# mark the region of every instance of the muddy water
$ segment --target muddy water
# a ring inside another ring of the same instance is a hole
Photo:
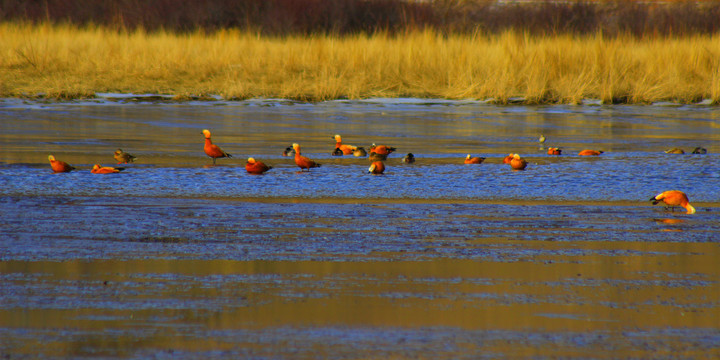
[[[720,109],[714,107],[608,106],[498,107],[470,102],[374,101],[303,104],[279,101],[183,103],[98,102],[49,104],[2,100],[0,109],[0,353],[6,358],[65,358],[69,357],[158,358],[239,357],[264,359],[311,358],[699,358],[720,356],[720,171]],[[330,156],[337,132],[350,144],[367,146],[374,142],[396,146],[385,175],[369,176],[367,159]],[[694,216],[649,205],[648,198],[668,188],[685,190],[698,211]],[[139,160],[118,175],[94,175],[88,170],[93,163],[111,164],[117,147],[137,155]],[[292,142],[300,142],[304,153],[324,165],[303,174],[280,152]],[[212,129],[214,141],[235,156],[212,167],[202,151],[202,128]],[[275,166],[267,175],[246,175],[244,161],[249,155]],[[508,152],[520,152],[530,163],[526,171],[514,172],[500,162]],[[68,174],[52,174],[46,160],[49,153],[79,168]],[[708,155],[669,155],[662,150],[679,146],[687,151],[704,146]],[[482,165],[462,165],[466,153],[487,157]],[[605,150],[601,157],[585,158],[574,155],[586,148]],[[546,156],[543,146],[561,146],[567,155]],[[409,151],[417,156],[416,164],[402,164],[399,159]],[[542,147],[536,140],[542,132],[548,139]]]

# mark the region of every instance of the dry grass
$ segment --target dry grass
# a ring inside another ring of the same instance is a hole
[[[646,103],[660,101],[692,102],[704,99],[720,100],[720,36],[699,35],[680,38],[651,38],[562,35],[541,37],[510,31],[497,35],[441,35],[431,30],[409,32],[401,35],[309,36],[266,37],[248,32],[225,30],[210,34],[196,33],[181,35],[164,32],[117,32],[98,27],[82,28],[66,25],[34,25],[4,23],[0,28],[0,96],[33,97],[39,94],[55,98],[88,97],[97,92],[174,94],[179,98],[216,94],[228,99],[275,97],[315,101],[340,98],[399,97],[495,99],[502,103],[514,97],[524,97],[528,103],[578,103],[587,98],[601,99],[606,102]]]

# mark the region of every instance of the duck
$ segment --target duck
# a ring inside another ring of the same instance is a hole
[[[57,161],[53,155],[49,155],[48,158],[53,172],[58,173],[65,172],[69,172],[76,169],[76,168],[63,161],[58,160]]]
[[[519,154],[514,154],[510,164],[513,170],[524,170],[527,166],[527,161],[521,157],[520,156]]]
[[[667,206],[673,207],[677,206],[681,206],[687,210],[687,214],[694,214],[696,210],[689,202],[688,196],[684,192],[677,190],[668,190],[670,191],[665,191],[649,199],[653,205],[663,202]]]
[[[204,150],[207,156],[211,157],[213,160],[213,165],[217,164],[216,163],[216,159],[226,157],[231,158],[232,155],[224,151],[218,146],[212,143],[211,138],[211,134],[209,130],[205,129],[201,132],[205,135],[205,141]]]
[[[349,155],[353,153],[353,152],[357,147],[352,145],[342,144],[342,139],[340,135],[337,134],[333,136],[336,141],[336,149],[338,149],[343,153],[340,155]]]
[[[467,154],[467,155],[464,160],[464,163],[467,164],[480,164],[486,159],[483,157],[471,157],[471,154]]]
[[[319,167],[322,165],[306,157],[301,155],[300,145],[298,143],[294,143],[293,148],[295,152],[295,155],[294,159],[297,166],[301,168],[301,170],[306,169],[310,171],[309,169]]]
[[[260,161],[255,160],[253,157],[247,158],[247,162],[245,166],[246,171],[251,174],[262,174],[273,168],[272,166],[269,166]]]
[[[295,154],[295,152],[291,145],[283,151],[282,156],[288,157],[289,156],[294,156]]]
[[[605,152],[603,151],[586,149],[581,151],[577,154],[580,156],[597,156]]]
[[[561,155],[562,151],[563,150],[559,148],[549,147],[547,153],[549,155]]]
[[[123,168],[107,167],[103,167],[98,164],[95,164],[91,170],[91,173],[96,174],[105,174],[118,173],[123,170],[125,169]]]
[[[666,150],[663,152],[670,154],[685,154],[685,152],[683,149],[677,148],[673,148]]]
[[[707,149],[700,147],[696,147],[692,152],[692,154],[707,154]]]
[[[362,157],[367,156],[367,153],[364,147],[356,147],[354,151],[353,149],[353,155],[356,157]]]
[[[513,158],[514,155],[515,154],[511,153],[510,154],[504,157],[503,160],[503,164],[510,164]]]
[[[371,151],[369,155],[368,159],[373,162],[376,161],[383,161],[387,160],[387,154],[379,154],[373,151]]]
[[[541,144],[545,142],[546,141],[546,137],[542,134],[541,134],[538,140]]]
[[[373,143],[370,148],[370,153],[374,152],[377,154],[386,156],[393,152],[397,150],[395,147],[392,147],[384,145],[377,145]]]
[[[373,174],[381,174],[385,171],[385,166],[383,162],[381,161],[376,161],[371,164],[371,165],[367,171]]]
[[[130,154],[125,152],[121,149],[117,149],[114,153],[114,157],[117,162],[117,164],[125,164],[134,162],[136,158],[136,156]]]
[[[415,158],[413,154],[411,153],[409,153],[403,157],[402,160],[403,163],[413,163],[415,162]]]

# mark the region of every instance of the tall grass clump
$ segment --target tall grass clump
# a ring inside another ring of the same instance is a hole
[[[258,97],[277,97],[313,101],[342,98],[407,97],[462,99],[491,99],[502,104],[520,96],[528,103],[578,103],[590,97],[609,102],[646,103],[660,101],[693,102],[707,97],[720,102],[720,35],[699,34],[681,37],[660,36],[641,38],[632,35],[608,36],[602,33],[538,35],[528,31],[509,30],[496,34],[479,31],[469,34],[446,34],[429,28],[399,32],[384,31],[343,35],[329,34],[271,36],[252,31],[231,29],[177,33],[162,30],[148,31],[141,28],[121,31],[93,25],[1,23],[0,31],[0,96],[30,97],[40,95],[58,98],[88,97],[97,92],[173,94],[180,97],[216,94],[231,100]]]

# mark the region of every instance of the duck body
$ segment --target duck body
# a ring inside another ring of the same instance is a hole
[[[339,148],[335,148],[335,150],[330,154],[333,156],[342,156],[344,155],[343,151]]]
[[[547,153],[549,155],[561,155],[562,151],[563,150],[559,148],[549,147]]]
[[[133,163],[136,158],[136,156],[130,154],[125,152],[121,149],[119,149],[114,152],[114,157],[117,162],[117,164],[122,164]]]
[[[367,154],[366,150],[362,147],[356,147],[355,151],[354,149],[353,151],[353,155],[356,157],[362,157],[367,156]]]
[[[586,149],[581,151],[577,154],[580,156],[597,156],[605,152],[603,151],[601,151],[593,150]]]
[[[368,158],[369,158],[370,161],[383,161],[387,160],[387,154],[379,154],[372,151],[371,151]]]
[[[392,147],[384,145],[380,145],[372,144],[370,148],[370,152],[372,153],[373,152],[380,155],[384,155],[386,156],[393,152],[397,150],[395,147]]]
[[[689,202],[687,195],[683,192],[678,190],[668,190],[670,191],[665,191],[649,199],[653,205],[663,202],[667,206],[671,207],[680,206],[686,209],[688,214],[694,214],[696,210]]]
[[[519,154],[514,154],[510,164],[513,170],[524,170],[527,166],[527,162],[525,159],[521,158]]]
[[[54,156],[49,154],[48,158],[52,169],[54,173],[69,172],[76,169],[74,167],[63,161],[56,160]]]
[[[306,157],[301,155],[300,146],[298,143],[293,144],[293,148],[295,151],[295,155],[294,159],[297,166],[301,168],[301,172],[305,169],[310,170],[308,169],[322,166],[318,163]]]
[[[248,173],[253,174],[262,174],[266,172],[271,169],[272,169],[272,166],[269,166],[260,161],[256,161],[254,158],[250,157],[247,161],[245,168]]]
[[[685,154],[685,152],[683,149],[677,148],[673,148],[666,150],[663,152],[670,154]]]
[[[470,153],[469,155],[468,153],[464,161],[465,164],[480,164],[486,159],[483,157],[471,157]]]
[[[511,153],[503,158],[503,164],[510,164],[513,158],[514,154]]]
[[[95,164],[91,170],[91,173],[96,174],[105,174],[118,173],[123,170],[125,169],[123,168],[107,167],[103,167],[98,164]]]
[[[692,154],[707,154],[707,149],[700,147],[696,147],[692,152]]]
[[[213,159],[213,164],[215,164],[217,158],[222,158],[227,157],[231,159],[232,155],[224,151],[218,146],[212,143],[210,130],[205,129],[201,132],[204,134],[205,138],[204,151],[207,155]]]
[[[334,138],[336,141],[336,150],[338,150],[342,153],[339,155],[349,155],[353,153],[353,152],[357,147],[352,145],[342,144],[342,139],[340,135],[335,135]]]
[[[374,162],[373,162],[368,170],[371,174],[381,174],[383,173],[385,169],[385,164],[381,161],[376,161]]]
[[[415,162],[415,158],[413,154],[412,153],[408,153],[407,155],[403,157],[402,161],[404,162],[402,163],[413,163]]]

